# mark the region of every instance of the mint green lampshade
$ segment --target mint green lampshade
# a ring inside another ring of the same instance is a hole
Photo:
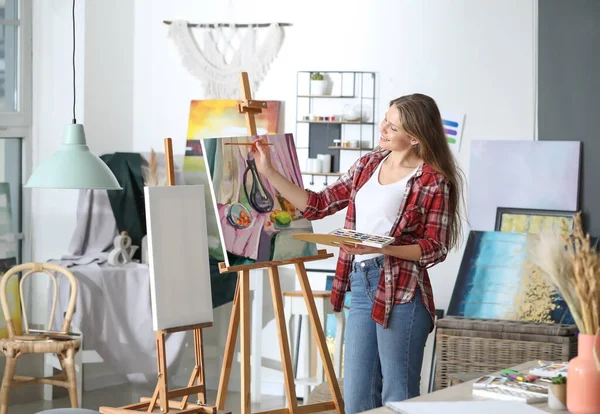
[[[86,143],[84,128],[82,124],[68,124],[65,129],[62,142],[57,151],[39,165],[32,174],[25,187],[65,189],[95,189],[118,190],[122,189],[118,181],[108,166],[98,157],[91,153]]]

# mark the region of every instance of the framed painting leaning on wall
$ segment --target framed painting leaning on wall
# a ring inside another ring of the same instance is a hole
[[[518,208],[498,207],[496,216],[495,231],[538,234],[545,230],[561,230],[568,231],[573,228],[574,218],[576,211],[543,210],[537,209],[526,209]]]

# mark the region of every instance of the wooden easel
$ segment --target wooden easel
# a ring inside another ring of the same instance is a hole
[[[269,414],[314,413],[336,409],[339,414],[344,412],[343,401],[326,343],[324,332],[318,314],[304,263],[329,258],[333,256],[324,250],[319,250],[317,255],[287,260],[264,262],[238,266],[226,267],[224,263],[219,264],[220,273],[238,272],[237,283],[217,397],[217,408],[224,409],[234,354],[237,334],[240,330],[241,352],[241,414],[251,414],[250,375],[250,321],[249,278],[250,270],[268,268],[276,322],[285,384],[287,408],[268,411]],[[327,402],[298,406],[295,389],[295,385],[283,305],[283,301],[278,270],[279,266],[294,263],[308,311],[314,336],[316,340],[333,400]],[[238,112],[246,115],[246,124],[250,135],[257,136],[255,115],[262,112],[262,108],[266,108],[266,102],[253,100],[251,96],[250,86],[247,72],[242,72],[240,77],[243,100],[239,102]]]
[[[142,397],[139,402],[121,407],[100,407],[100,412],[104,414],[129,414],[142,411],[152,413],[159,408],[161,413],[184,413],[189,414],[206,413],[217,414],[217,407],[206,405],[205,366],[203,352],[203,338],[202,329],[213,326],[211,322],[165,329],[156,331],[156,340],[158,371],[158,379],[152,398]],[[188,331],[193,330],[194,340],[194,346],[195,366],[190,377],[187,387],[173,390],[169,390],[168,383],[166,352],[166,335],[171,333]],[[171,137],[164,140],[165,150],[167,184],[171,186],[175,185],[172,144]],[[197,404],[188,403],[188,399],[193,394],[197,394]],[[180,402],[171,399],[183,397]]]

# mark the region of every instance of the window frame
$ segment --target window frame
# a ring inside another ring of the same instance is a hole
[[[26,182],[30,174],[32,166],[32,118],[33,102],[32,98],[33,92],[33,9],[32,2],[28,0],[16,0],[16,5],[18,12],[17,19],[19,30],[17,51],[16,78],[17,98],[19,106],[17,111],[0,111],[0,139],[12,138],[21,140],[21,179],[22,183]],[[21,191],[21,215],[20,262],[27,262],[31,260],[31,213],[32,209],[31,200],[31,191]],[[16,25],[15,20],[7,19],[0,19],[0,24],[9,25]]]
[[[18,40],[17,79],[16,83],[18,95],[19,109],[13,112],[0,112],[0,132],[2,137],[7,137],[4,133],[15,127],[30,127],[32,123],[32,32],[32,5],[30,1],[24,0],[17,0],[18,13],[18,25],[20,29]],[[7,134],[11,137],[25,139],[26,135],[17,135],[18,130]],[[14,20],[1,19],[0,24],[8,25],[13,24]]]

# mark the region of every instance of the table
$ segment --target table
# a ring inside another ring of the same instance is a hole
[[[82,401],[84,363],[107,363],[119,376],[124,376],[131,382],[153,382],[156,377],[156,339],[152,324],[149,268],[148,264],[130,263],[119,266],[88,264],[67,267],[79,281],[79,292],[72,322],[73,331],[82,332],[82,350],[76,355],[79,401]],[[215,309],[215,335],[222,339],[222,343],[213,343],[205,336],[204,353],[214,355],[220,370],[230,315],[223,307]],[[263,284],[266,279],[260,269],[250,273],[261,273],[251,278],[252,326],[253,332],[262,332],[263,320],[262,310]],[[167,342],[167,356],[169,368],[178,359],[186,346],[186,334],[182,332],[169,335]],[[59,278],[59,291],[57,309],[54,320],[55,326],[62,326],[63,314],[69,295],[69,286],[63,278]],[[252,381],[252,402],[261,400],[261,369],[254,369]],[[51,354],[45,357],[45,373],[52,376],[54,368],[61,368],[58,359]],[[252,349],[261,350],[261,334],[252,335]],[[258,367],[262,366],[261,351],[252,354],[252,365]],[[44,399],[52,400],[52,386],[44,386]],[[98,384],[88,385],[92,389],[105,385],[105,377],[98,377]]]
[[[472,394],[472,385],[474,381],[473,380],[456,385],[408,400],[407,401],[421,402],[450,401],[461,401],[482,400],[479,398],[474,398]],[[526,372],[531,368],[537,366],[537,361],[532,361],[512,367],[510,368],[520,372]],[[530,405],[549,413],[564,413],[567,411],[558,411],[549,409],[547,403],[531,404]],[[381,407],[373,410],[366,411],[366,413],[379,414],[396,414],[393,410],[385,407]],[[500,376],[500,372],[492,374]]]

